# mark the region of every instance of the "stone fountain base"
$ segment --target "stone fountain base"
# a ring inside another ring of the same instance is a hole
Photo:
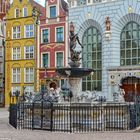
[[[83,79],[79,78],[69,78],[69,83],[71,87],[70,91],[71,90],[73,94],[72,102],[77,102],[77,94],[81,92],[82,87],[81,84],[81,80]]]

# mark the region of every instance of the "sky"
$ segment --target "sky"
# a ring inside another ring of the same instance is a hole
[[[44,6],[45,4],[45,0],[35,0],[35,1]],[[68,0],[64,0],[66,1]]]
[[[35,0],[35,1],[44,6],[45,6],[45,0]],[[13,0],[10,1],[12,2]],[[68,0],[64,0],[66,1]]]

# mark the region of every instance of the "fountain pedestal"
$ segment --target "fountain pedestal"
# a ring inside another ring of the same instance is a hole
[[[77,102],[77,94],[81,92],[82,87],[81,84],[81,80],[83,79],[79,78],[69,78],[69,83],[71,87],[72,88],[70,88],[73,94],[73,97],[71,101],[73,102]]]

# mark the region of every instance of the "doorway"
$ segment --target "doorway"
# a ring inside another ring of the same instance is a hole
[[[123,81],[121,82],[122,84],[121,88],[124,89],[125,93],[124,97],[126,102],[134,102],[139,101],[140,103],[140,78],[134,77],[127,77],[121,80]]]

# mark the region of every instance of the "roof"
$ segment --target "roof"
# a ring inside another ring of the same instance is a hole
[[[63,9],[64,9],[64,11],[68,12],[68,3],[66,1],[62,0],[61,0],[61,4]]]

